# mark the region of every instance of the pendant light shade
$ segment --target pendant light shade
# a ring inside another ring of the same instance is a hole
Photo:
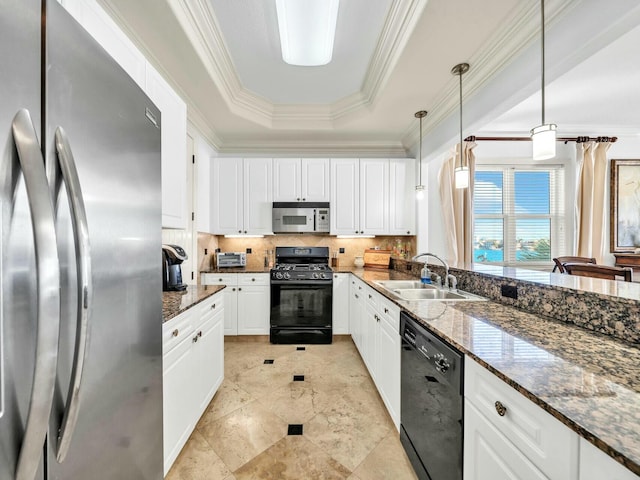
[[[460,127],[459,131],[460,139],[459,166],[455,168],[454,173],[455,186],[457,189],[468,188],[470,180],[469,177],[469,169],[464,160],[465,154],[463,139],[462,118],[462,75],[468,71],[470,67],[468,63],[462,63],[455,66],[451,71],[452,74],[459,76],[459,114]]]
[[[532,148],[532,156],[533,160],[544,160],[555,157],[556,153],[556,134],[557,126],[554,124],[547,124],[545,121],[545,21],[544,0],[541,0],[541,98],[541,115],[542,119],[541,124],[531,130]]]
[[[415,113],[414,116],[419,119],[420,123],[419,132],[419,153],[418,157],[419,173],[419,178],[418,185],[415,186],[416,196],[416,200],[422,200],[424,197],[425,186],[422,183],[422,138],[423,134],[422,129],[422,119],[426,116],[428,112],[424,110],[422,110]]]
[[[467,166],[461,166],[456,168],[454,173],[455,179],[455,186],[460,189],[469,187],[469,170]]]
[[[543,160],[555,157],[556,153],[556,132],[557,126],[554,124],[543,124],[532,129],[531,133],[533,152],[533,160]]]

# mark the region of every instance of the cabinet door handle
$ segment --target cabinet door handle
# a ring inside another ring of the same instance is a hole
[[[360,286],[357,287],[359,288],[357,289],[362,290],[362,287]]]
[[[246,234],[247,232],[245,229],[244,233]]]
[[[300,198],[297,198],[297,201],[300,201]]]
[[[240,230],[238,230],[238,233],[242,233],[242,231]]]
[[[360,297],[356,294],[354,295],[356,299],[357,299]]]
[[[199,331],[197,336],[200,337],[202,337],[202,331]]]
[[[253,283],[254,282],[257,280],[254,278],[251,279]]]
[[[356,229],[355,233],[358,234],[358,231]]]
[[[216,308],[216,304],[214,304],[216,303],[212,304],[211,309],[215,309]]]
[[[370,294],[368,294],[368,298],[371,299],[372,299],[372,295]]]
[[[410,231],[407,231],[407,234],[410,234]]]
[[[236,290],[235,286],[233,289],[232,287],[232,291],[236,291]]]
[[[384,310],[385,314],[388,314],[389,312],[388,308],[385,307]]]
[[[224,280],[221,278],[219,278],[219,282],[222,282]]]
[[[239,286],[238,289],[238,291],[241,291],[242,290]]]
[[[198,340],[198,335],[195,335],[192,339],[192,343],[196,343]]]
[[[177,337],[179,335],[179,331],[180,330],[176,329],[172,331],[172,335],[173,337]]]
[[[306,198],[301,199],[304,201],[306,201]]]
[[[499,416],[505,416],[505,415],[507,411],[507,407],[503,405],[500,401],[496,401],[494,405],[495,405],[495,408]]]

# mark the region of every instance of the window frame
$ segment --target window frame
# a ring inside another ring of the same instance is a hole
[[[503,237],[503,261],[498,262],[492,261],[476,262],[474,257],[474,263],[492,265],[529,268],[546,268],[553,265],[552,259],[565,253],[567,244],[566,231],[565,196],[566,192],[565,169],[565,164],[543,164],[539,165],[523,164],[484,164],[476,165],[474,176],[475,185],[475,172],[502,172],[502,214],[480,214],[472,213],[473,225],[472,235],[475,239],[475,229],[476,219],[502,219]],[[549,172],[549,214],[516,214],[515,201],[515,172],[534,172],[537,171]],[[516,222],[521,219],[549,219],[550,225],[550,260],[516,261]]]

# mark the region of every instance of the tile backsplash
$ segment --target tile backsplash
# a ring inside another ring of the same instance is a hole
[[[373,238],[339,238],[327,235],[280,235],[266,236],[262,238],[230,238],[198,233],[198,263],[203,271],[213,267],[211,256],[214,252],[216,247],[208,247],[215,245],[223,252],[245,252],[249,247],[252,253],[247,254],[247,267],[252,269],[264,267],[265,251],[274,250],[276,246],[328,246],[331,255],[343,247],[345,253],[338,253],[339,266],[352,266],[356,256],[362,256],[365,249],[377,247],[384,249],[402,248],[410,256],[415,254],[416,246],[416,237],[405,237],[381,236]],[[204,252],[205,245],[208,250],[208,254],[205,259]]]

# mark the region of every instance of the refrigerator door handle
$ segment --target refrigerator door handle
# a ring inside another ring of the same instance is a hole
[[[69,201],[76,254],[76,267],[78,294],[76,335],[71,377],[61,426],[58,433],[56,454],[58,462],[62,463],[67,455],[78,418],[80,403],[80,392],[82,384],[83,369],[88,350],[89,318],[92,291],[91,272],[91,257],[88,227],[85,206],[75,162],[68,138],[63,128],[58,126],[55,133],[55,145],[59,164]]]
[[[24,435],[17,463],[15,480],[33,480],[38,470],[49,423],[54,393],[57,365],[60,316],[60,277],[53,205],[51,199],[42,154],[28,109],[20,109],[12,121],[12,133],[24,179],[31,214],[35,251],[36,284],[37,288],[36,349],[33,382]]]

